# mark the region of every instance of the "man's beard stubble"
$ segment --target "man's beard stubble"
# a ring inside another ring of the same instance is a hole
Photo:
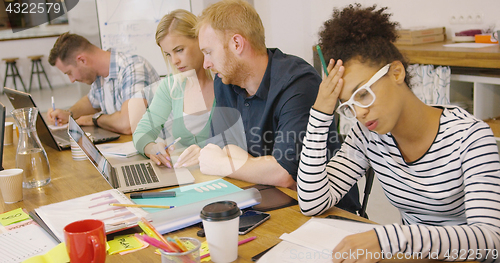
[[[242,61],[238,61],[235,55],[226,48],[225,49],[225,59],[223,63],[224,64],[223,68],[226,73],[222,74],[223,78],[221,78],[222,82],[227,85],[229,84],[236,85],[242,87],[245,82],[250,76],[250,72],[247,65]]]

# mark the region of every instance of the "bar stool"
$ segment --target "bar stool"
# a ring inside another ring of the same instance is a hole
[[[30,93],[31,91],[32,83],[32,79],[34,74],[37,74],[39,85],[39,89],[43,88],[42,87],[40,79],[40,74],[43,73],[51,90],[52,90],[52,87],[45,71],[42,64],[41,59],[44,56],[42,55],[37,55],[35,56],[28,56],[29,60],[30,58],[32,62],[31,74],[30,78],[29,91]],[[36,66],[36,70],[35,72],[35,68]]]
[[[26,89],[22,79],[20,75],[17,67],[16,64],[17,59],[20,59],[18,58],[3,58],[2,60],[6,62],[6,67],[5,76],[3,84],[3,87],[5,87],[7,79],[7,77],[12,77],[13,83],[16,90],[17,90],[16,79],[17,76],[21,82],[22,85],[25,92],[26,92]],[[11,71],[11,74],[8,73],[10,67]],[[2,88],[2,92],[3,94],[3,90]]]

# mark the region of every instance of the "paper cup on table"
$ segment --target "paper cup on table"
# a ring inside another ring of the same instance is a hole
[[[86,155],[85,154],[78,144],[71,138],[70,137],[71,146],[71,150],[72,156],[74,160],[84,160],[86,159]]]
[[[185,262],[200,263],[200,249],[201,245],[200,241],[194,238],[184,237],[179,237],[180,241],[181,241],[189,251],[176,253],[160,250],[161,254],[161,263],[172,263]]]
[[[86,155],[77,143],[70,137],[71,147],[72,156],[74,160],[83,160],[87,159]],[[90,136],[90,133],[86,133],[87,136],[92,139]]]
[[[13,127],[14,123],[12,122],[5,122],[4,142],[4,145],[9,145],[13,144]]]
[[[23,169],[7,169],[0,172],[0,190],[2,194],[3,199],[5,203],[9,204],[21,201],[23,200],[23,190],[22,186],[23,178]]]
[[[200,214],[202,221],[212,261],[217,263],[226,262],[231,262],[236,260],[238,256],[238,238],[239,216],[241,215],[241,211],[235,202],[231,201],[219,201],[206,205],[202,210]]]

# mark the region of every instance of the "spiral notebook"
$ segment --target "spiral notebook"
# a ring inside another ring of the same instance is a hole
[[[63,230],[66,225],[77,220],[90,219],[98,219],[103,221],[105,225],[105,230],[107,234],[136,226],[141,217],[145,217],[148,213],[139,208],[129,207],[118,207],[108,205],[111,203],[134,204],[130,199],[118,190],[114,189],[72,199],[40,207],[34,210],[37,214],[60,240],[64,240],[64,234]]]
[[[15,263],[20,262],[37,255],[44,254],[58,244],[52,237],[39,226],[35,224],[32,224],[0,234],[0,263]]]

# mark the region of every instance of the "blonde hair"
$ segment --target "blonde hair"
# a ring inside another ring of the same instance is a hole
[[[155,38],[157,44],[160,48],[162,52],[162,55],[166,63],[170,68],[171,72],[175,72],[178,73],[175,68],[168,59],[165,53],[160,44],[161,41],[170,33],[176,33],[180,35],[185,36],[189,38],[195,39],[197,38],[194,27],[196,26],[197,22],[197,17],[189,11],[182,9],[177,9],[165,15],[160,21],[157,27]]]
[[[265,44],[265,31],[260,17],[251,4],[243,0],[224,0],[213,4],[206,8],[202,13],[196,26],[196,34],[198,34],[200,28],[205,25],[210,25],[215,30],[223,32],[223,40],[225,41],[234,34],[239,34],[249,41],[251,46],[257,53],[266,54],[267,52]]]
[[[195,27],[198,21],[197,17],[189,11],[182,9],[177,9],[165,15],[160,21],[157,27],[155,38],[157,44],[160,48],[163,56],[166,63],[170,68],[170,72],[174,73],[174,83],[173,87],[177,87],[176,83],[179,81],[184,81],[183,74],[176,74],[180,73],[177,69],[166,56],[164,51],[159,43],[170,33],[175,33],[192,39],[197,40],[197,36],[196,34]],[[213,79],[213,76],[210,70],[205,70],[206,75],[211,79]],[[172,96],[175,89],[170,89]]]
[[[157,45],[161,47],[160,44],[161,40],[167,35],[172,32],[175,32],[181,35],[191,38],[196,39],[197,37],[195,33],[195,27],[198,21],[196,16],[190,12],[186,10],[182,9],[177,9],[165,15],[160,21],[157,27],[156,36],[155,35]]]

